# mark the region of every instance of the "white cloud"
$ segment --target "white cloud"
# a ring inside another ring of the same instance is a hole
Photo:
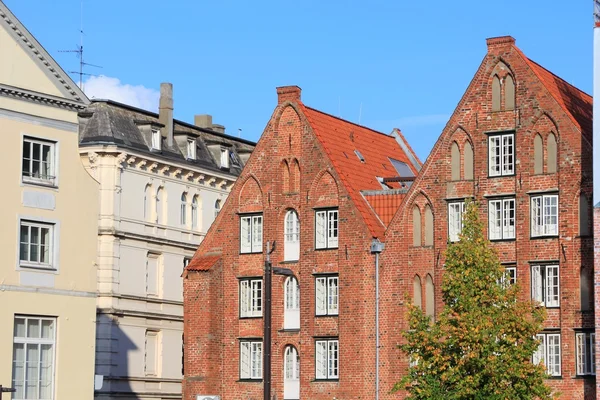
[[[117,78],[102,76],[93,76],[84,82],[84,93],[91,99],[107,99],[112,100],[157,113],[160,94],[157,90],[147,88],[141,85],[135,86],[123,83]]]

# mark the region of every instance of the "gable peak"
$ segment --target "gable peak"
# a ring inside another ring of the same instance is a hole
[[[511,36],[500,36],[486,39],[487,46],[490,53],[497,49],[506,48],[510,47],[515,45],[516,39]]]
[[[276,88],[278,97],[278,105],[283,103],[287,101],[294,102],[301,102],[301,87],[294,85],[290,86],[284,86]]]

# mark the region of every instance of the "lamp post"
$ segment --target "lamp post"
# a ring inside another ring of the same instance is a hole
[[[287,276],[293,276],[294,274],[290,269],[278,267],[273,267],[270,260],[270,255],[275,249],[276,242],[273,242],[273,246],[271,249],[271,243],[267,241],[267,250],[264,271],[264,295],[265,299],[264,304],[264,339],[263,348],[264,391],[263,400],[270,400],[271,394],[271,347],[272,339],[271,335],[272,329],[271,323],[272,299],[272,274]]]

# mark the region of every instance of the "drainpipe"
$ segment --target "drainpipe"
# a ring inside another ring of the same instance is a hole
[[[385,244],[380,242],[378,239],[373,239],[371,246],[371,254],[375,254],[375,306],[376,348],[375,371],[375,400],[379,400],[379,351],[380,345],[379,322],[379,298],[380,300],[379,291],[379,257],[380,253],[384,250]]]

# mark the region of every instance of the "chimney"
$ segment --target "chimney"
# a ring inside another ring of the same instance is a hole
[[[173,85],[170,83],[161,83],[160,88],[159,113],[159,122],[165,126],[161,131],[163,137],[167,138],[167,143],[170,148],[173,144]]]
[[[212,129],[212,116],[210,115],[205,114],[203,115],[195,115],[194,118],[194,123],[197,127],[209,129]]]
[[[279,105],[287,101],[294,102],[301,102],[301,87],[295,86],[287,86],[277,87],[278,103]]]
[[[220,133],[225,134],[225,126],[217,124],[212,124],[212,125],[211,129],[216,132]]]
[[[488,52],[492,52],[493,49],[509,49],[510,47],[515,45],[515,39],[511,36],[499,36],[501,37],[487,38],[486,41],[488,49]]]

